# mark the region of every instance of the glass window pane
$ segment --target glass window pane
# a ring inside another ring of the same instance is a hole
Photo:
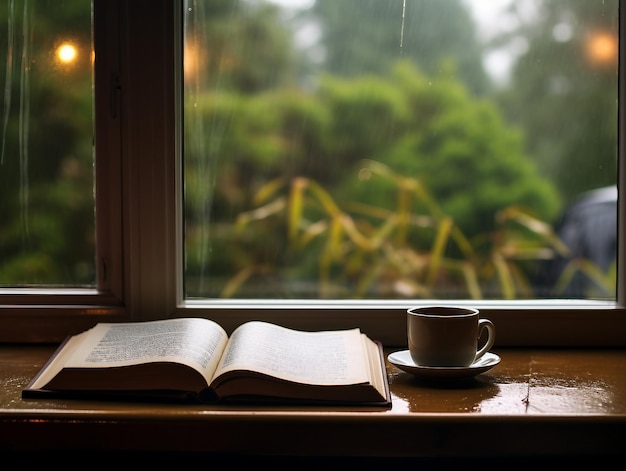
[[[2,96],[0,181],[0,287],[95,286],[95,277],[93,114],[92,74],[93,66],[92,29],[92,6],[90,0],[11,0],[0,5],[0,53]]]
[[[510,0],[238,0],[185,0],[184,62],[185,298],[342,299],[512,299],[579,298],[615,300],[615,242],[616,238],[618,1],[544,0],[517,2]]]

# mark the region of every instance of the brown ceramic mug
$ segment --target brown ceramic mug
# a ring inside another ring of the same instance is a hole
[[[489,319],[480,319],[478,309],[466,307],[448,306],[427,306],[407,309],[407,332],[410,355],[414,363],[419,366],[436,367],[468,367],[487,352],[493,346],[495,339],[495,326]],[[487,334],[486,340],[479,349],[479,340],[485,330]]]

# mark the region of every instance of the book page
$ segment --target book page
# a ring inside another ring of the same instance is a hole
[[[202,372],[209,378],[217,363],[229,338],[223,328],[211,320],[199,318],[183,318],[156,321],[127,323],[101,323],[89,331],[89,335],[67,360],[64,366],[76,368],[91,368],[125,366],[141,363],[173,361],[186,364]]]
[[[382,396],[386,396],[386,371],[381,363],[381,359],[379,353],[379,348],[377,344],[364,334],[362,334],[362,339],[364,347],[368,354],[370,378],[371,383],[372,383]]]
[[[359,329],[336,331],[306,332],[293,330],[272,324],[257,321],[244,324],[235,330],[220,362],[216,376],[227,371],[239,369],[248,369],[290,381],[320,385],[350,384],[368,382],[369,378],[367,369],[368,355],[364,350]]]
[[[69,338],[56,353],[56,356],[52,357],[46,365],[45,369],[41,370],[38,376],[35,378],[30,386],[34,389],[38,389],[44,387],[56,374],[60,372],[68,358],[72,355],[75,350],[79,348],[82,341],[89,336],[91,329]]]

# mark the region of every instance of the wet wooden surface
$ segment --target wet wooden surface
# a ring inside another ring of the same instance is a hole
[[[60,400],[21,399],[21,391],[53,352],[54,346],[6,346],[0,346],[0,448],[8,450],[123,450],[207,452],[225,454],[357,456],[469,456],[599,456],[624,454],[626,431],[626,350],[495,349],[502,361],[490,370],[468,380],[439,383],[421,380],[387,363],[393,403],[391,410],[359,411],[344,409],[211,406]]]

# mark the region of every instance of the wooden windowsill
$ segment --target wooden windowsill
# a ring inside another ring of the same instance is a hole
[[[369,411],[323,408],[260,408],[56,400],[21,399],[21,391],[52,353],[56,346],[0,345],[0,450],[17,452],[36,451],[178,452],[244,456],[411,457],[496,457],[613,456],[622,454],[626,435],[626,350],[494,349],[501,358],[500,364],[470,381],[443,386],[424,383],[388,364],[388,371],[393,403],[391,410]]]

